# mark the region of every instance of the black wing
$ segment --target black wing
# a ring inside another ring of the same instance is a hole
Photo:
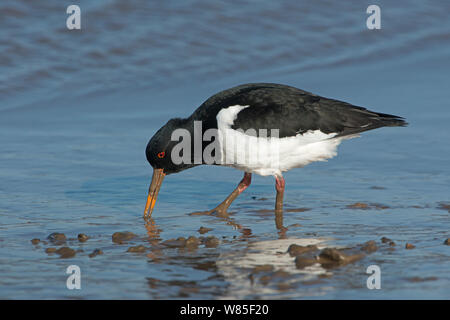
[[[403,126],[407,124],[402,117],[370,111],[362,107],[354,106],[345,102],[326,98],[292,87],[282,85],[261,83],[242,85],[222,92],[208,99],[193,115],[204,119],[209,118],[209,121],[215,121],[211,117],[205,117],[205,111],[210,115],[216,115],[220,109],[235,105],[249,106],[238,113],[237,117],[234,122],[233,129],[241,129],[246,130],[252,128],[256,130],[263,129],[279,129],[279,137],[287,137],[304,133],[310,130],[319,130],[325,133],[337,133],[337,136],[345,136],[385,126]]]

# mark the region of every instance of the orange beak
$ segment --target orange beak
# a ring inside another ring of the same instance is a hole
[[[162,169],[154,169],[152,179],[150,186],[144,213],[144,218],[148,218],[151,217],[152,212],[156,202],[158,194],[165,176],[165,174]]]

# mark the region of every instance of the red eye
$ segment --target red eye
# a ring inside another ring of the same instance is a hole
[[[161,152],[157,154],[158,158],[164,158],[165,154],[165,152]]]

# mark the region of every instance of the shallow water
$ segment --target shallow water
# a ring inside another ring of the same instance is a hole
[[[79,1],[82,12],[82,31],[65,30],[65,6],[52,1],[5,1],[0,4],[0,253],[0,298],[52,299],[57,298],[106,299],[189,298],[210,299],[233,298],[322,298],[379,299],[450,298],[450,247],[442,243],[450,236],[449,139],[450,5],[447,1],[381,1],[382,30],[368,31],[365,25],[367,2],[301,1],[222,1],[155,2],[143,5],[141,1]],[[191,212],[210,209],[222,201],[241,179],[241,172],[228,168],[200,166],[166,178],[150,224],[143,223],[142,214],[152,171],[143,154],[149,137],[170,118],[187,116],[209,96],[225,88],[248,82],[274,82],[283,83],[382,112],[404,116],[410,124],[407,128],[385,128],[362,134],[361,138],[343,142],[337,157],[326,163],[317,163],[286,173],[285,210],[282,223],[272,212],[275,199],[274,180],[267,177],[254,177],[252,184],[232,205],[230,220],[211,216],[190,216]],[[306,271],[295,269],[294,259],[285,253],[290,243],[318,244],[322,247],[354,247],[369,240],[376,240],[379,249],[356,263],[327,271],[317,266]],[[217,247],[207,248],[202,244],[195,250],[172,248],[161,244],[168,239],[201,235],[197,231],[201,226],[213,229],[202,236],[214,235],[221,241]],[[68,238],[66,245],[79,251],[74,258],[64,259],[45,253],[46,248],[60,246],[42,242],[52,232],[63,232]],[[82,290],[67,290],[65,268],[74,264],[82,269]],[[381,290],[368,290],[366,267],[377,264],[381,270]],[[138,236],[124,245],[111,242],[113,232],[130,231]],[[275,266],[268,274],[254,274],[254,267],[266,264]],[[146,253],[129,253],[127,248],[144,244]],[[394,249],[379,241],[383,235],[396,242]],[[371,204],[368,209],[355,209],[348,206],[358,202]],[[79,232],[91,237],[82,244],[76,238]],[[104,254],[89,258],[93,249],[101,249]],[[415,249],[405,250],[406,242],[416,245]],[[42,241],[36,246],[29,241],[35,237]]]

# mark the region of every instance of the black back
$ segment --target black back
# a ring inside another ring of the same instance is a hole
[[[203,103],[191,116],[190,120],[202,120],[205,129],[217,127],[216,116],[220,109],[235,105],[250,106],[240,111],[234,123],[233,129],[278,129],[280,137],[294,136],[299,133],[301,134],[310,130],[320,130],[325,133],[336,133],[340,136],[349,135],[385,126],[402,126],[406,125],[402,117],[370,111],[362,107],[354,106],[348,103],[332,99],[325,98],[293,87],[283,85],[267,83],[256,83],[238,86],[221,92],[213,96]]]

